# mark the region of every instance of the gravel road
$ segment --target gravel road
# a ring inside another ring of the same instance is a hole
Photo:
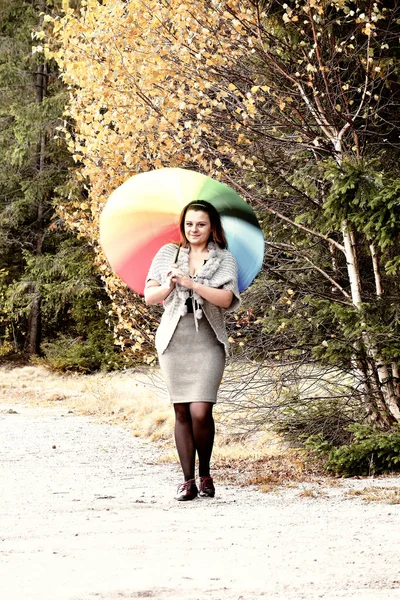
[[[318,483],[279,488],[269,493],[220,484],[215,499],[200,499],[187,503],[176,502],[173,498],[180,476],[178,466],[158,464],[157,448],[134,437],[124,428],[97,423],[59,407],[50,409],[8,405],[0,406],[0,551],[0,599],[5,600],[105,600],[143,598],[197,600],[252,600],[258,598],[293,600],[329,599],[384,600],[400,599],[400,504],[369,502],[348,492],[370,486],[400,489],[400,478],[346,481],[334,486]]]

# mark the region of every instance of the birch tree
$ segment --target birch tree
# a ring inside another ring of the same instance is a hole
[[[399,122],[397,49],[400,16],[398,2],[385,3],[356,0],[308,0],[251,2],[238,0],[198,2],[152,0],[104,1],[87,0],[78,11],[66,5],[64,17],[48,20],[51,42],[47,52],[56,59],[72,94],[67,118],[74,132],[67,131],[70,147],[90,194],[87,202],[78,201],[63,213],[69,224],[96,244],[99,214],[110,192],[131,174],[164,166],[180,166],[198,169],[235,187],[257,210],[264,223],[267,241],[266,269],[260,280],[273,286],[272,291],[254,287],[259,303],[252,307],[260,336],[269,339],[262,358],[269,366],[277,355],[282,360],[293,360],[297,355],[331,365],[354,377],[366,412],[385,427],[399,420],[399,320],[394,305],[398,296],[397,274],[400,262],[396,249],[399,227],[397,212]],[[141,357],[153,335],[143,306],[108,270],[107,263],[98,248],[98,262],[120,318],[119,339]]]

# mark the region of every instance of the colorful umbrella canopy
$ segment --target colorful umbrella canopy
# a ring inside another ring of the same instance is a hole
[[[215,206],[219,212],[228,243],[228,248],[235,257],[238,265],[239,290],[242,291],[248,287],[261,269],[264,251],[264,242],[263,235],[253,210],[233,189],[209,177],[194,171],[178,168],[166,168],[138,174],[130,178],[112,193],[102,212],[100,219],[100,244],[113,269],[129,287],[143,296],[146,276],[152,260],[158,250],[165,244],[172,242],[179,242],[179,216],[183,208],[192,200],[206,200]]]

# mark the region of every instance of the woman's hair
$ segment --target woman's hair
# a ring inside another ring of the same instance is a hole
[[[189,210],[202,211],[208,214],[210,220],[211,230],[208,242],[213,242],[222,249],[226,249],[228,246],[224,230],[223,229],[220,216],[216,208],[209,202],[202,200],[194,200],[185,206],[181,213],[179,221],[179,225],[181,237],[181,244],[184,248],[189,243],[185,235],[185,221],[186,215]]]

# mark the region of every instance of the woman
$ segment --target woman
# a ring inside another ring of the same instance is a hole
[[[215,428],[212,411],[217,398],[217,393],[222,377],[229,345],[224,321],[224,310],[234,310],[240,303],[237,280],[237,266],[234,258],[227,249],[227,243],[218,212],[209,202],[195,200],[184,208],[180,217],[181,247],[171,244],[162,247],[154,258],[148,274],[145,290],[145,301],[149,304],[164,303],[164,311],[155,339],[160,365],[175,412],[175,441],[184,477],[184,483],[179,485],[176,498],[181,501],[192,500],[199,494],[195,479],[195,461],[197,452],[200,483],[200,497],[214,497],[215,490],[210,471],[210,462],[213,446]]]

